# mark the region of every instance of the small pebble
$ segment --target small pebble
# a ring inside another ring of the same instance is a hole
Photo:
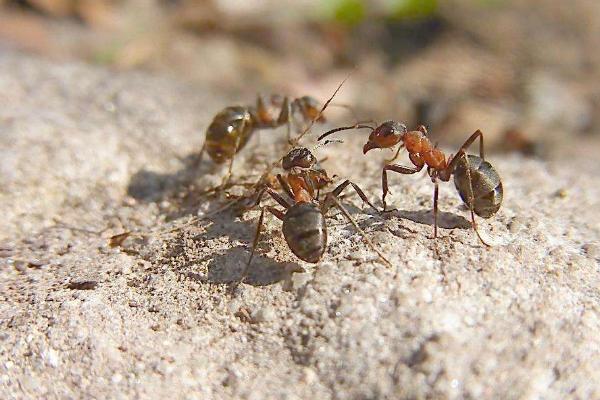
[[[556,197],[564,199],[565,198],[568,196],[568,192],[566,189],[562,188],[558,190],[553,194],[556,196]]]
[[[13,264],[14,268],[19,272],[26,272],[27,268],[27,263],[23,261],[19,260],[15,260]]]
[[[67,284],[67,288],[69,289],[76,290],[91,290],[95,289],[98,285],[98,282],[93,280],[83,280],[75,279],[73,280]]]
[[[35,259],[31,259],[29,260],[28,261],[28,267],[38,269],[47,264],[48,264],[48,261],[44,260]]]

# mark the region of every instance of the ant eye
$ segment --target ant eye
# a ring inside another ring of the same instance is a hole
[[[387,121],[382,124],[375,130],[378,135],[385,137],[391,136],[398,135],[407,131],[406,125],[393,121]]]

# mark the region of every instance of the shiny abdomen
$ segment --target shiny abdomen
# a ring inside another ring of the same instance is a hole
[[[327,246],[327,232],[325,218],[317,204],[302,202],[294,205],[287,210],[283,223],[282,231],[285,239],[290,249],[297,257],[306,262],[315,263],[320,260]]]
[[[240,106],[232,106],[224,109],[216,115],[206,131],[205,148],[212,160],[217,163],[222,163],[231,158],[245,146],[253,131],[253,119],[248,109]]]
[[[495,214],[500,208],[503,198],[503,188],[501,180],[498,174],[492,165],[478,156],[472,155],[468,155],[468,162],[464,157],[458,162],[454,171],[454,182],[461,198],[466,205],[470,207],[470,195],[471,191],[468,180],[467,170],[470,171],[474,212],[479,216],[483,218],[489,218]]]

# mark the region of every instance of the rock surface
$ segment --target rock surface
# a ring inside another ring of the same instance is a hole
[[[391,176],[391,202],[399,211],[381,215],[363,206],[354,194],[344,200],[349,210],[393,264],[392,270],[383,266],[339,213],[331,212],[328,251],[316,267],[300,262],[289,252],[280,232],[280,222],[270,216],[248,281],[232,293],[230,282],[237,279],[248,257],[258,214],[255,210],[238,218],[229,210],[211,215],[224,201],[197,195],[202,188],[218,183],[223,170],[206,160],[196,169],[192,165],[210,116],[232,99],[223,99],[217,87],[191,87],[182,82],[138,73],[118,73],[77,64],[56,64],[5,52],[0,54],[0,239],[0,398],[284,398],[289,399],[326,398],[600,398],[600,230],[598,161],[591,158],[546,162],[514,156],[489,156],[504,180],[505,202],[495,218],[479,221],[484,236],[495,245],[487,250],[477,242],[452,184],[441,184],[441,239],[431,241],[431,183],[423,177]],[[360,154],[361,134],[346,136],[346,143],[316,149],[328,170],[356,180],[373,200],[380,195],[380,159]],[[259,174],[264,162],[276,159],[282,151],[271,141],[284,132],[260,135],[261,147],[249,143],[235,166],[236,174]],[[153,233],[144,239],[128,237],[120,248],[108,246],[108,238],[131,229]],[[198,212],[208,218],[168,234],[156,233],[182,224]]]

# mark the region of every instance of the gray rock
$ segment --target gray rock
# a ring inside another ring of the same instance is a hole
[[[269,215],[248,282],[232,296],[227,283],[237,280],[248,255],[259,211],[248,212],[241,220],[226,211],[172,233],[163,232],[195,215],[194,206],[211,211],[224,205],[213,199],[184,197],[190,184],[199,189],[218,181],[224,170],[206,160],[195,170],[188,161],[201,147],[204,131],[213,113],[233,101],[211,86],[196,86],[139,73],[122,73],[75,64],[58,64],[0,51],[0,176],[2,181],[0,243],[9,243],[15,258],[53,260],[43,268],[0,268],[1,390],[3,398],[448,398],[600,398],[600,277],[596,245],[600,231],[598,161],[590,159],[545,162],[512,156],[489,156],[504,181],[505,201],[498,215],[479,222],[481,232],[495,246],[485,249],[462,221],[469,218],[451,184],[440,184],[440,206],[445,224],[436,243],[431,240],[430,210],[433,187],[427,179],[391,175],[389,204],[401,211],[382,215],[361,212],[361,200],[351,195],[344,200],[353,216],[393,263],[392,270],[380,264],[352,227],[341,217],[330,220],[328,249],[318,267],[302,263],[291,254],[280,234],[281,222]],[[362,135],[346,135],[344,144],[317,149],[328,171],[355,180],[373,200],[380,196],[380,158],[361,156]],[[284,130],[262,135],[259,148],[253,138],[234,166],[234,174],[260,174],[263,163],[247,159],[271,161],[280,150],[271,141],[285,135]],[[150,233],[151,238],[129,238],[119,252],[107,246],[108,236],[129,230]],[[64,283],[92,274],[102,282],[91,291],[74,291]],[[283,270],[293,264],[307,269],[287,291],[276,283],[290,276]],[[270,323],[251,325],[252,318],[239,318],[240,311],[268,304],[251,317]],[[568,197],[553,196],[560,187],[568,188]],[[45,243],[42,249],[28,244]]]

